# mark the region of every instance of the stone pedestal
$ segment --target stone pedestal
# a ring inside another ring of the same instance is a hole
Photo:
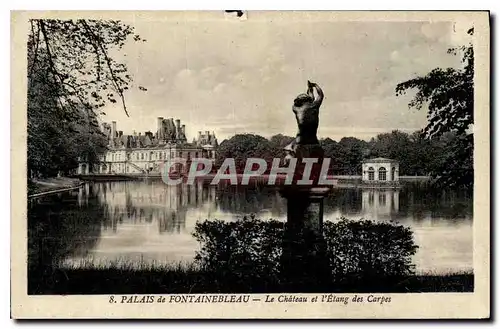
[[[330,187],[312,186],[295,186],[286,186],[281,189],[281,195],[287,199],[287,222],[283,244],[282,269],[287,286],[287,291],[295,291],[299,292],[307,286],[308,292],[316,286],[320,292],[323,283],[328,281],[331,274],[328,257],[326,253],[326,244],[324,240],[322,229],[323,223],[323,200],[330,190]]]
[[[329,193],[331,189],[330,187],[317,186],[292,186],[283,186],[280,191],[281,196],[287,199],[287,224],[291,227],[300,229],[305,228],[315,232],[315,234],[322,234],[323,216],[323,198]]]
[[[297,163],[295,169],[293,181],[293,185],[297,184],[298,181],[302,179],[310,179],[312,182],[311,186],[314,186],[318,184],[319,177],[323,161],[324,156],[324,152],[322,148],[319,144],[306,144],[304,145],[292,143],[285,148],[285,150],[288,154],[287,158],[297,158]],[[313,164],[310,172],[308,177],[304,177],[306,164],[303,161],[304,158],[308,158],[317,159],[316,163]]]

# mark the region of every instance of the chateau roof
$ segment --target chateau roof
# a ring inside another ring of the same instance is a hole
[[[399,162],[393,159],[386,158],[380,157],[375,158],[367,159],[363,160],[363,163],[385,163],[390,162],[388,163]]]

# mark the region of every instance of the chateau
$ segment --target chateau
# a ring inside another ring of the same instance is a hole
[[[130,135],[124,135],[122,131],[117,131],[116,121],[102,124],[102,130],[108,138],[108,150],[101,156],[100,161],[91,168],[85,161],[81,161],[78,168],[78,174],[82,175],[95,174],[160,174],[161,166],[165,161],[176,158],[184,158],[188,162],[193,158],[202,158],[215,159],[215,150],[218,145],[217,139],[214,133],[198,131],[198,137],[193,139],[192,143],[187,142],[185,126],[178,118],[175,122],[173,118],[166,119],[158,116],[157,123],[157,129],[155,133],[148,131],[143,134],[134,132]]]

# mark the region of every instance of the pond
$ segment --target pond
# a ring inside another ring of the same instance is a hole
[[[199,182],[194,185],[167,186],[159,179],[138,181],[89,183],[78,190],[56,194],[30,200],[28,214],[29,264],[56,262],[61,266],[79,267],[113,263],[131,264],[188,263],[192,261],[199,244],[191,235],[196,222],[207,219],[236,220],[246,215],[255,214],[257,218],[286,220],[286,200],[282,198],[276,188],[265,186],[233,186],[221,184],[214,186]],[[335,188],[325,200],[324,221],[335,221],[342,216],[353,220],[366,219],[398,223],[410,227],[414,233],[415,242],[420,247],[413,259],[418,273],[446,273],[473,270],[472,223],[472,194],[462,191],[439,191],[417,184],[411,184],[398,189],[385,189]]]

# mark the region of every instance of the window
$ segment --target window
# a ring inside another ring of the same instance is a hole
[[[160,151],[159,156],[160,161],[163,157],[162,155],[164,154],[161,152]]]
[[[379,170],[379,180],[382,181],[386,181],[387,179],[387,175],[385,167],[380,167]]]
[[[373,181],[374,179],[374,174],[375,172],[373,167],[369,167],[368,172],[368,180]]]
[[[141,160],[144,160],[144,153],[141,153]]]
[[[395,181],[395,174],[396,168],[394,167],[392,167],[391,172],[391,181]]]

